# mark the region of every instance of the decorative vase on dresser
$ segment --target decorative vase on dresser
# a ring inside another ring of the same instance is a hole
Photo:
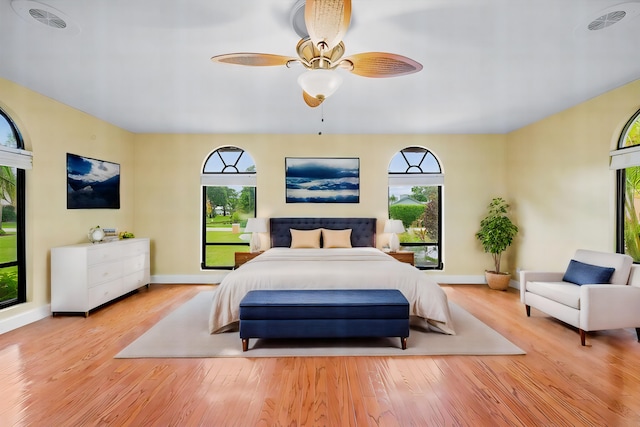
[[[88,243],[51,248],[51,308],[53,315],[60,313],[82,313],[87,317],[90,310],[150,283],[150,243],[148,238],[135,238],[96,244]]]

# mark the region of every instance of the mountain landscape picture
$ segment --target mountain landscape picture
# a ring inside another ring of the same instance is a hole
[[[285,158],[286,203],[359,203],[359,158]]]
[[[73,154],[67,153],[67,209],[120,209],[120,165],[116,163],[89,158]]]

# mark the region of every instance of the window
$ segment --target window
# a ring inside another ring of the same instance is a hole
[[[617,206],[616,239],[617,252],[630,255],[636,263],[640,261],[640,109],[629,121],[624,128],[618,143],[618,149],[611,153],[611,168],[617,170]]]
[[[215,150],[206,160],[201,177],[201,184],[203,188],[202,199],[202,257],[201,266],[205,269],[232,269],[234,265],[234,252],[249,252],[250,234],[243,233],[248,218],[255,218],[256,208],[256,171],[255,164],[250,155],[240,148],[231,146],[227,146]]]
[[[442,269],[441,237],[442,233],[442,196],[443,176],[439,162],[433,154],[425,148],[417,147],[407,147],[395,154],[390,163],[388,174],[389,219],[401,220],[406,231],[399,235],[401,249],[413,251],[415,255],[415,266],[421,269]]]
[[[0,255],[0,308],[26,302],[25,255],[25,169],[31,169],[31,153],[23,150],[24,146],[22,138],[14,122],[0,109]]]

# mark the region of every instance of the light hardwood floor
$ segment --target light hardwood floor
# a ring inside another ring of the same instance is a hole
[[[358,357],[245,359],[113,359],[114,355],[168,313],[209,285],[153,285],[148,289],[96,311],[89,318],[60,316],[46,319],[0,336],[0,426],[277,426],[640,426],[640,346],[632,329],[588,334],[587,346],[582,348],[577,331],[534,310],[528,319],[516,290],[494,291],[479,285],[443,286],[450,298],[528,352],[523,356]]]

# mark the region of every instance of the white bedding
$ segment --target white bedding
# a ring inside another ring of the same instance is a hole
[[[439,285],[425,274],[411,265],[398,261],[376,248],[295,249],[285,248],[272,248],[233,271],[225,277],[214,293],[209,325],[210,333],[224,332],[239,321],[239,303],[248,291],[259,289],[280,289],[395,288],[400,290],[410,303],[410,314],[414,325],[418,319],[422,327],[431,327],[448,334],[455,334],[451,318],[446,294]]]

